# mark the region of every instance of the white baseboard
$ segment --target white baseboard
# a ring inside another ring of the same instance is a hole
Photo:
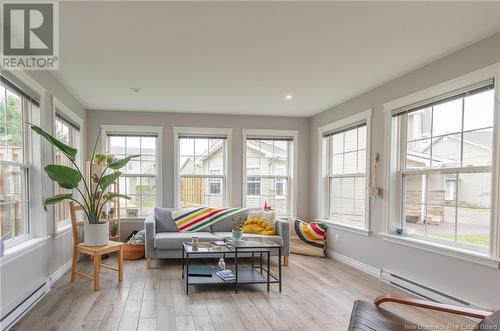
[[[381,270],[366,264],[358,261],[346,256],[336,252],[332,250],[327,249],[325,254],[329,257],[346,264],[352,267],[371,275],[377,278],[381,278],[380,277]]]
[[[72,264],[72,259],[70,259],[54,272],[50,277],[50,286],[53,287],[54,283],[60,278],[67,272],[70,270],[71,270]]]
[[[40,287],[33,292],[25,299],[15,308],[7,314],[3,316],[0,322],[0,330],[4,331],[8,331],[12,326],[26,314],[30,311],[32,307],[36,304],[50,291],[50,287],[47,280],[40,285]]]

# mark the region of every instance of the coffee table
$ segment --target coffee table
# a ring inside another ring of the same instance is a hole
[[[281,261],[281,256],[282,246],[267,239],[263,238],[243,238],[236,241],[232,237],[222,238],[227,245],[219,246],[212,242],[200,242],[195,250],[190,242],[184,242],[182,249],[182,278],[186,280],[186,294],[189,294],[189,285],[196,285],[221,284],[230,284],[234,286],[235,293],[238,293],[238,285],[243,284],[266,284],[268,293],[270,289],[270,284],[278,284],[280,293],[282,288]],[[224,258],[226,265],[226,269],[232,270],[235,276],[235,280],[224,281],[215,273],[220,269],[216,266],[211,266],[211,277],[189,276],[189,268],[193,256],[215,259]],[[278,251],[278,275],[272,274],[270,266],[270,254],[273,249]],[[242,254],[244,258],[251,256],[251,266],[246,266],[241,263]],[[225,259],[227,253],[234,257],[234,264],[231,264]],[[263,256],[266,256],[266,265],[263,264]],[[258,263],[254,263],[257,257]]]

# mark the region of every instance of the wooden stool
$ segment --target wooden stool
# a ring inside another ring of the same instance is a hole
[[[73,201],[69,202],[72,227],[73,243],[73,253],[71,277],[71,283],[75,280],[77,275],[90,279],[94,281],[94,290],[99,291],[99,275],[101,266],[118,272],[118,281],[123,281],[123,247],[124,243],[111,241],[106,245],[102,246],[87,246],[83,243],[79,243],[78,227],[86,223],[84,220],[76,220],[76,211],[82,210],[82,207],[75,205]],[[93,276],[77,271],[78,263],[79,253],[86,254],[93,257],[94,271]],[[101,263],[101,255],[116,252],[118,253],[118,267],[113,266]]]

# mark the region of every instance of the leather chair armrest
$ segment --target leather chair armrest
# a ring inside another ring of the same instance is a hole
[[[389,302],[406,305],[439,311],[454,314],[476,318],[483,319],[488,316],[494,312],[485,311],[471,308],[439,303],[412,298],[400,297],[389,295],[383,295],[378,297],[374,300],[374,304],[377,306],[385,302]]]

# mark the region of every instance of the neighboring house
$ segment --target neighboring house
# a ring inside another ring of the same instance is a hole
[[[427,202],[429,206],[427,212],[430,222],[441,222],[444,216],[443,205],[451,205],[455,203],[457,191],[459,207],[490,208],[491,173],[477,174],[461,174],[457,180],[456,174],[430,175],[438,176],[442,179],[429,181],[433,186],[427,188],[429,193]],[[412,150],[408,152],[407,167],[412,168],[421,168],[429,166],[431,150],[432,148],[432,162],[435,167],[460,167],[461,149],[461,142],[460,135],[450,135],[434,139],[431,147],[428,138],[419,143],[412,143]],[[492,136],[491,132],[486,131],[464,132],[463,149],[463,165],[491,165]],[[408,176],[406,184],[406,201],[409,205],[407,207],[407,220],[420,221],[422,197],[421,191],[426,190],[426,183],[422,179],[422,175]]]

